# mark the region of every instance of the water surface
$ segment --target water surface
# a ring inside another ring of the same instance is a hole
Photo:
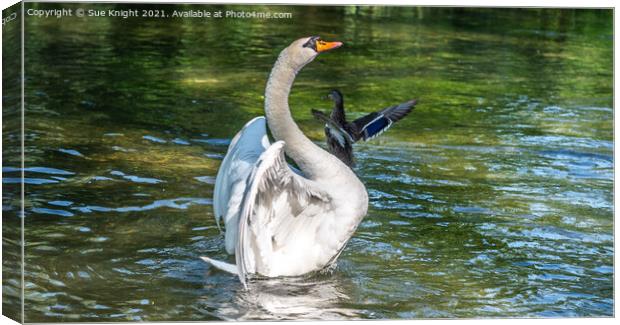
[[[606,10],[497,9],[257,6],[178,6],[183,9],[291,11],[294,18],[277,20],[240,19],[204,20],[197,19],[27,18],[26,23],[26,125],[25,280],[26,322],[79,321],[270,319],[372,319],[389,318],[613,316],[613,178],[612,11]],[[278,52],[296,38],[316,34],[346,43],[344,47],[319,57],[299,74],[290,99],[296,121],[309,137],[323,146],[323,126],[311,118],[310,109],[331,107],[322,97],[333,87],[343,91],[350,118],[414,97],[420,101],[414,112],[376,140],[356,145],[357,173],[369,190],[370,210],[330,274],[301,279],[278,279],[254,282],[246,292],[236,278],[208,267],[198,256],[228,259],[211,211],[215,175],[232,137],[248,120],[262,113],[264,84]],[[18,159],[8,157],[3,170],[4,186],[17,186],[20,172]],[[18,292],[18,274],[5,273],[5,290]],[[131,8],[127,5],[67,4],[66,8]],[[5,214],[15,213],[8,204],[18,199],[5,190]],[[26,7],[53,8],[57,5],[28,3]],[[17,158],[18,147],[4,150]],[[16,141],[7,128],[4,139]]]

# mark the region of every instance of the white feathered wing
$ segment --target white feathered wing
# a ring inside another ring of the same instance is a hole
[[[266,125],[265,118],[261,116],[255,118],[250,121],[235,135],[230,144],[226,155],[219,169],[216,179],[214,190],[214,198],[213,202],[215,217],[218,228],[220,228],[220,219],[224,220],[226,234],[225,235],[225,245],[226,251],[230,254],[234,254],[237,240],[239,214],[243,196],[246,190],[246,182],[248,177],[252,171],[256,162],[260,156],[269,146],[269,142],[266,131]]]
[[[328,264],[331,259],[337,255],[343,243],[330,236],[332,221],[336,218],[332,204],[332,198],[313,181],[305,178],[293,172],[286,162],[284,155],[284,141],[278,141],[273,144],[260,156],[249,178],[240,213],[238,243],[236,249],[236,261],[239,279],[245,285],[247,276],[251,274],[268,277],[301,275],[313,271]]]

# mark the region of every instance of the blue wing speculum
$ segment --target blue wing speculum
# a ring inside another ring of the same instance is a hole
[[[366,141],[370,140],[378,136],[384,132],[392,126],[393,122],[388,118],[382,115],[380,115],[374,119],[370,122],[363,126],[362,131],[363,140]]]
[[[416,104],[416,100],[412,100],[384,109],[378,112],[369,114],[354,121],[353,124],[357,125],[360,129],[360,134],[365,142],[378,136],[390,128],[395,123],[411,112],[411,111]]]

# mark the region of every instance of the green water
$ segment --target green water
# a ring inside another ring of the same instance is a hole
[[[273,11],[293,13],[293,19],[265,20],[255,19],[25,18],[26,97],[25,316],[27,322],[160,320],[400,318],[613,316],[613,38],[611,10],[496,9],[256,6],[154,6],[66,4],[64,8],[126,8]],[[341,256],[334,273],[307,279],[279,279],[255,282],[246,292],[235,277],[212,269],[197,257],[204,255],[227,260],[211,211],[214,179],[230,139],[249,119],[262,114],[264,84],[277,54],[293,40],[310,34],[344,42],[344,47],[318,57],[298,75],[290,100],[294,117],[306,135],[324,146],[323,126],[310,116],[310,108],[329,109],[330,103],[322,99],[332,87],[343,91],[350,118],[412,98],[419,99],[416,110],[375,141],[356,145],[357,173],[367,187],[370,199],[369,212]],[[4,185],[11,190],[19,180],[17,134],[5,126]],[[5,291],[15,294],[19,291],[19,274],[5,260]],[[5,189],[5,216],[14,216],[16,196]],[[16,104],[5,108],[5,125],[18,114]],[[50,9],[59,5],[28,3],[25,8]]]

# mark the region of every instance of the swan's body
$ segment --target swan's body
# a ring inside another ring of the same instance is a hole
[[[225,242],[227,253],[235,253],[236,266],[207,258],[203,259],[220,269],[237,274],[244,286],[248,277],[254,275],[269,277],[301,275],[326,268],[333,263],[367,212],[368,198],[365,187],[352,171],[336,157],[317,146],[304,135],[292,119],[288,105],[288,96],[295,77],[301,68],[314,59],[318,53],[340,46],[338,42],[326,43],[315,37],[298,40],[282,51],[272,70],[265,92],[265,106],[266,120],[276,142],[270,145],[266,135],[265,118],[259,117],[252,120],[234,137],[218,173],[215,186],[214,205],[216,219],[223,218],[226,226]],[[296,174],[285,161],[284,153],[296,162],[304,176]]]
[[[416,100],[412,100],[371,113],[357,119],[351,122],[347,122],[344,109],[344,99],[342,93],[334,88],[327,97],[332,99],[334,103],[333,110],[329,116],[323,112],[313,109],[311,111],[315,118],[325,123],[325,133],[329,151],[336,156],[347,165],[351,166],[355,166],[352,144],[361,139],[367,141],[376,137],[391,127],[395,123],[410,113],[413,108],[416,104]]]

